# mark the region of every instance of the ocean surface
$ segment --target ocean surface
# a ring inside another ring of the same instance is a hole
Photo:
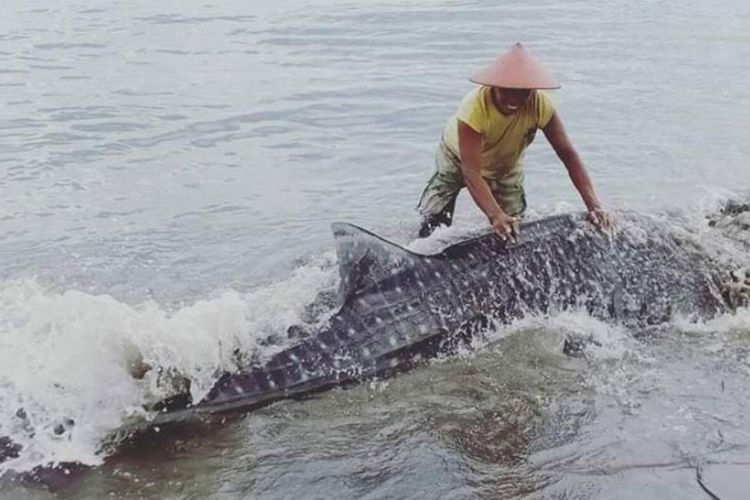
[[[55,2],[4,0],[0,17],[0,433],[25,446],[17,459],[0,464],[0,499],[80,498],[412,498],[703,499],[695,471],[717,463],[739,468],[724,487],[750,470],[750,313],[744,311],[697,323],[677,318],[644,343],[631,330],[575,312],[530,318],[485,333],[483,340],[460,356],[438,360],[397,377],[276,404],[221,425],[192,428],[136,446],[114,449],[102,445],[122,425],[147,418],[142,407],[166,391],[156,370],[134,379],[134,366],[145,364],[190,377],[196,396],[206,393],[219,371],[231,367],[236,353],[261,358],[281,348],[290,326],[312,321],[310,309],[331,309],[321,298],[339,284],[329,224],[336,221],[353,222],[410,247],[431,252],[487,225],[465,193],[459,199],[455,226],[424,242],[414,242],[418,220],[413,208],[431,172],[441,128],[471,85],[467,75],[520,40],[560,79],[563,88],[550,95],[607,208],[645,213],[690,234],[710,252],[750,264],[750,253],[706,230],[706,219],[726,200],[746,196],[750,187],[750,3],[742,0],[664,2],[566,1],[227,0]],[[540,134],[526,156],[526,184],[531,218],[583,209],[563,167]],[[597,340],[585,358],[563,356],[562,341],[570,332]],[[39,465],[71,462],[87,465],[30,474]]]

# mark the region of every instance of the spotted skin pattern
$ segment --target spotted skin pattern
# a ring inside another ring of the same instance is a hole
[[[277,354],[262,366],[223,375],[203,400],[184,410],[182,414],[211,414],[259,407],[279,399],[298,397],[331,387],[406,370],[425,359],[450,351],[490,321],[503,324],[530,313],[550,314],[572,308],[583,309],[595,317],[622,322],[653,324],[667,321],[676,311],[707,318],[728,310],[717,276],[720,271],[710,259],[648,220],[636,220],[645,230],[634,235],[626,230],[607,235],[591,227],[582,215],[565,215],[524,223],[518,243],[506,243],[490,234],[459,243],[433,255],[418,255],[351,224],[337,224],[333,226],[340,266],[339,307],[326,326],[293,347]],[[177,415],[164,415],[165,421]]]

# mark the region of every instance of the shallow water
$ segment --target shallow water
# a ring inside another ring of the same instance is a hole
[[[27,453],[3,467],[23,470],[48,461],[76,461],[97,466],[50,481],[59,497],[234,498],[344,497],[573,498],[705,498],[694,477],[697,464],[747,462],[749,439],[747,426],[750,315],[726,316],[707,324],[673,323],[641,342],[628,332],[577,313],[528,320],[490,333],[487,341],[459,358],[436,361],[393,379],[321,394],[310,400],[279,403],[222,426],[193,429],[105,457],[99,450],[102,440],[164,391],[154,373],[134,381],[130,365],[143,362],[189,374],[198,393],[208,389],[218,369],[232,367],[234,349],[255,356],[269,355],[268,335],[283,337],[288,326],[311,320],[305,308],[338,283],[329,229],[331,221],[348,220],[424,251],[484,227],[467,196],[460,197],[456,227],[426,242],[411,243],[417,222],[412,209],[431,170],[435,147],[444,122],[470,86],[469,72],[520,39],[549,66],[564,85],[552,97],[607,206],[659,215],[690,232],[712,252],[741,261],[747,248],[716,240],[702,221],[723,197],[748,188],[750,68],[750,4],[736,0],[684,3],[551,1],[506,5],[496,2],[383,1],[167,2],[70,2],[56,6],[10,0],[0,20],[0,430],[25,442]],[[564,170],[540,135],[525,159],[532,217],[581,208]],[[591,335],[601,343],[583,360],[562,356],[560,346],[565,332]],[[17,484],[6,474],[0,481],[0,497],[48,498],[50,489]],[[13,416],[20,406],[31,415],[34,435],[19,427]],[[66,416],[76,420],[72,431],[59,439],[51,429]]]

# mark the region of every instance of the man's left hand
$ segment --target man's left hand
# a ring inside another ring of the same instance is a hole
[[[602,230],[607,230],[611,229],[612,225],[612,221],[610,215],[606,211],[599,207],[594,207],[588,211],[588,217],[589,221],[593,223],[597,227]]]

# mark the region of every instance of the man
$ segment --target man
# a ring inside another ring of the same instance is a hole
[[[473,75],[470,81],[482,85],[467,94],[445,127],[436,158],[436,171],[422,194],[418,208],[423,218],[419,237],[429,236],[438,225],[451,225],[456,198],[461,188],[466,187],[477,205],[487,217],[494,231],[502,238],[515,238],[518,233],[518,222],[526,208],[523,181],[522,161],[526,148],[534,139],[537,129],[541,129],[565,166],[574,185],[580,194],[588,210],[590,220],[599,227],[609,226],[609,216],[602,209],[582,161],[570,141],[550,99],[539,90],[560,88],[559,84],[528,52],[520,43],[516,43],[512,48],[491,64]]]

